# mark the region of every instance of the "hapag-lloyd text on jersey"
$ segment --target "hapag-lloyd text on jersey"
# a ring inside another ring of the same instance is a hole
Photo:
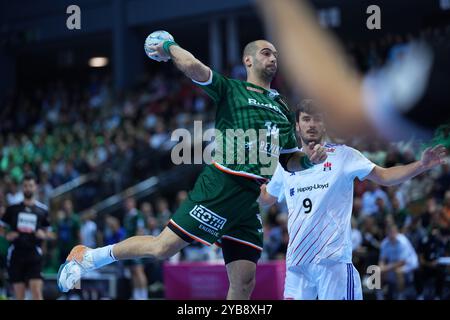
[[[297,192],[303,192],[315,190],[320,189],[327,189],[329,187],[329,183],[325,183],[327,184],[315,184],[310,186],[297,188]]]

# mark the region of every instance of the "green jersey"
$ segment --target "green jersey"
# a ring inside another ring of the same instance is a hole
[[[245,177],[264,180],[270,178],[275,170],[280,153],[289,153],[298,150],[295,132],[295,118],[282,98],[275,90],[268,90],[248,82],[226,78],[213,70],[209,81],[204,83],[194,82],[200,85],[204,90],[217,104],[215,123],[216,132],[215,143],[214,165],[221,170],[228,173]]]

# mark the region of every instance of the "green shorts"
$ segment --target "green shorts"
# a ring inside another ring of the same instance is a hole
[[[261,251],[263,246],[263,230],[261,218],[259,212],[259,206],[256,201],[260,192],[258,184],[248,178],[236,176],[222,172],[213,165],[208,165],[200,174],[192,191],[190,191],[186,200],[182,203],[169,222],[168,227],[188,243],[194,240],[209,246],[224,239],[234,241]]]

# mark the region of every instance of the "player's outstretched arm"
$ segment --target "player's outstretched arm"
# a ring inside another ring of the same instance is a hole
[[[305,152],[297,151],[289,155],[289,157],[285,165],[283,166],[286,171],[291,172],[295,172],[304,170],[309,168],[316,164],[324,162],[327,158],[327,154],[325,148],[319,144],[315,144],[312,141],[308,146],[304,148]],[[282,161],[280,158],[280,163]]]
[[[159,44],[155,46],[150,46],[150,50],[155,50],[154,55],[159,55],[164,61],[168,61],[170,57],[178,69],[185,74],[189,78],[198,82],[207,82],[211,75],[211,71],[209,67],[204,64],[199,60],[193,56],[190,52],[182,48],[178,45],[173,43],[169,47],[167,41]]]
[[[277,200],[277,198],[273,196],[269,193],[268,192],[266,188],[267,186],[266,184],[262,184],[260,188],[260,195],[258,199],[258,202],[263,206],[269,206],[274,204]]]
[[[300,89],[310,97],[318,100],[338,131],[343,133],[367,129],[365,112],[362,107],[363,103],[361,90],[362,86],[361,77],[348,61],[342,47],[331,33],[323,29],[316,20],[314,12],[305,0],[256,0],[257,5],[261,12],[267,27],[279,49],[285,72],[292,85]]]
[[[423,151],[421,160],[405,165],[397,166],[389,168],[384,168],[376,166],[366,178],[380,185],[386,186],[390,186],[402,183],[434,167],[445,162],[445,158],[447,155],[447,149],[442,145],[438,145],[432,148],[430,147]]]

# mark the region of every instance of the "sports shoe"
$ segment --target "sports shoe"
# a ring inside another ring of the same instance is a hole
[[[57,277],[57,282],[59,289],[63,292],[67,292],[75,287],[80,280],[83,275],[90,271],[95,269],[91,254],[90,253],[91,249],[85,246],[81,245],[77,245],[72,249],[67,258],[65,263],[60,266]]]

